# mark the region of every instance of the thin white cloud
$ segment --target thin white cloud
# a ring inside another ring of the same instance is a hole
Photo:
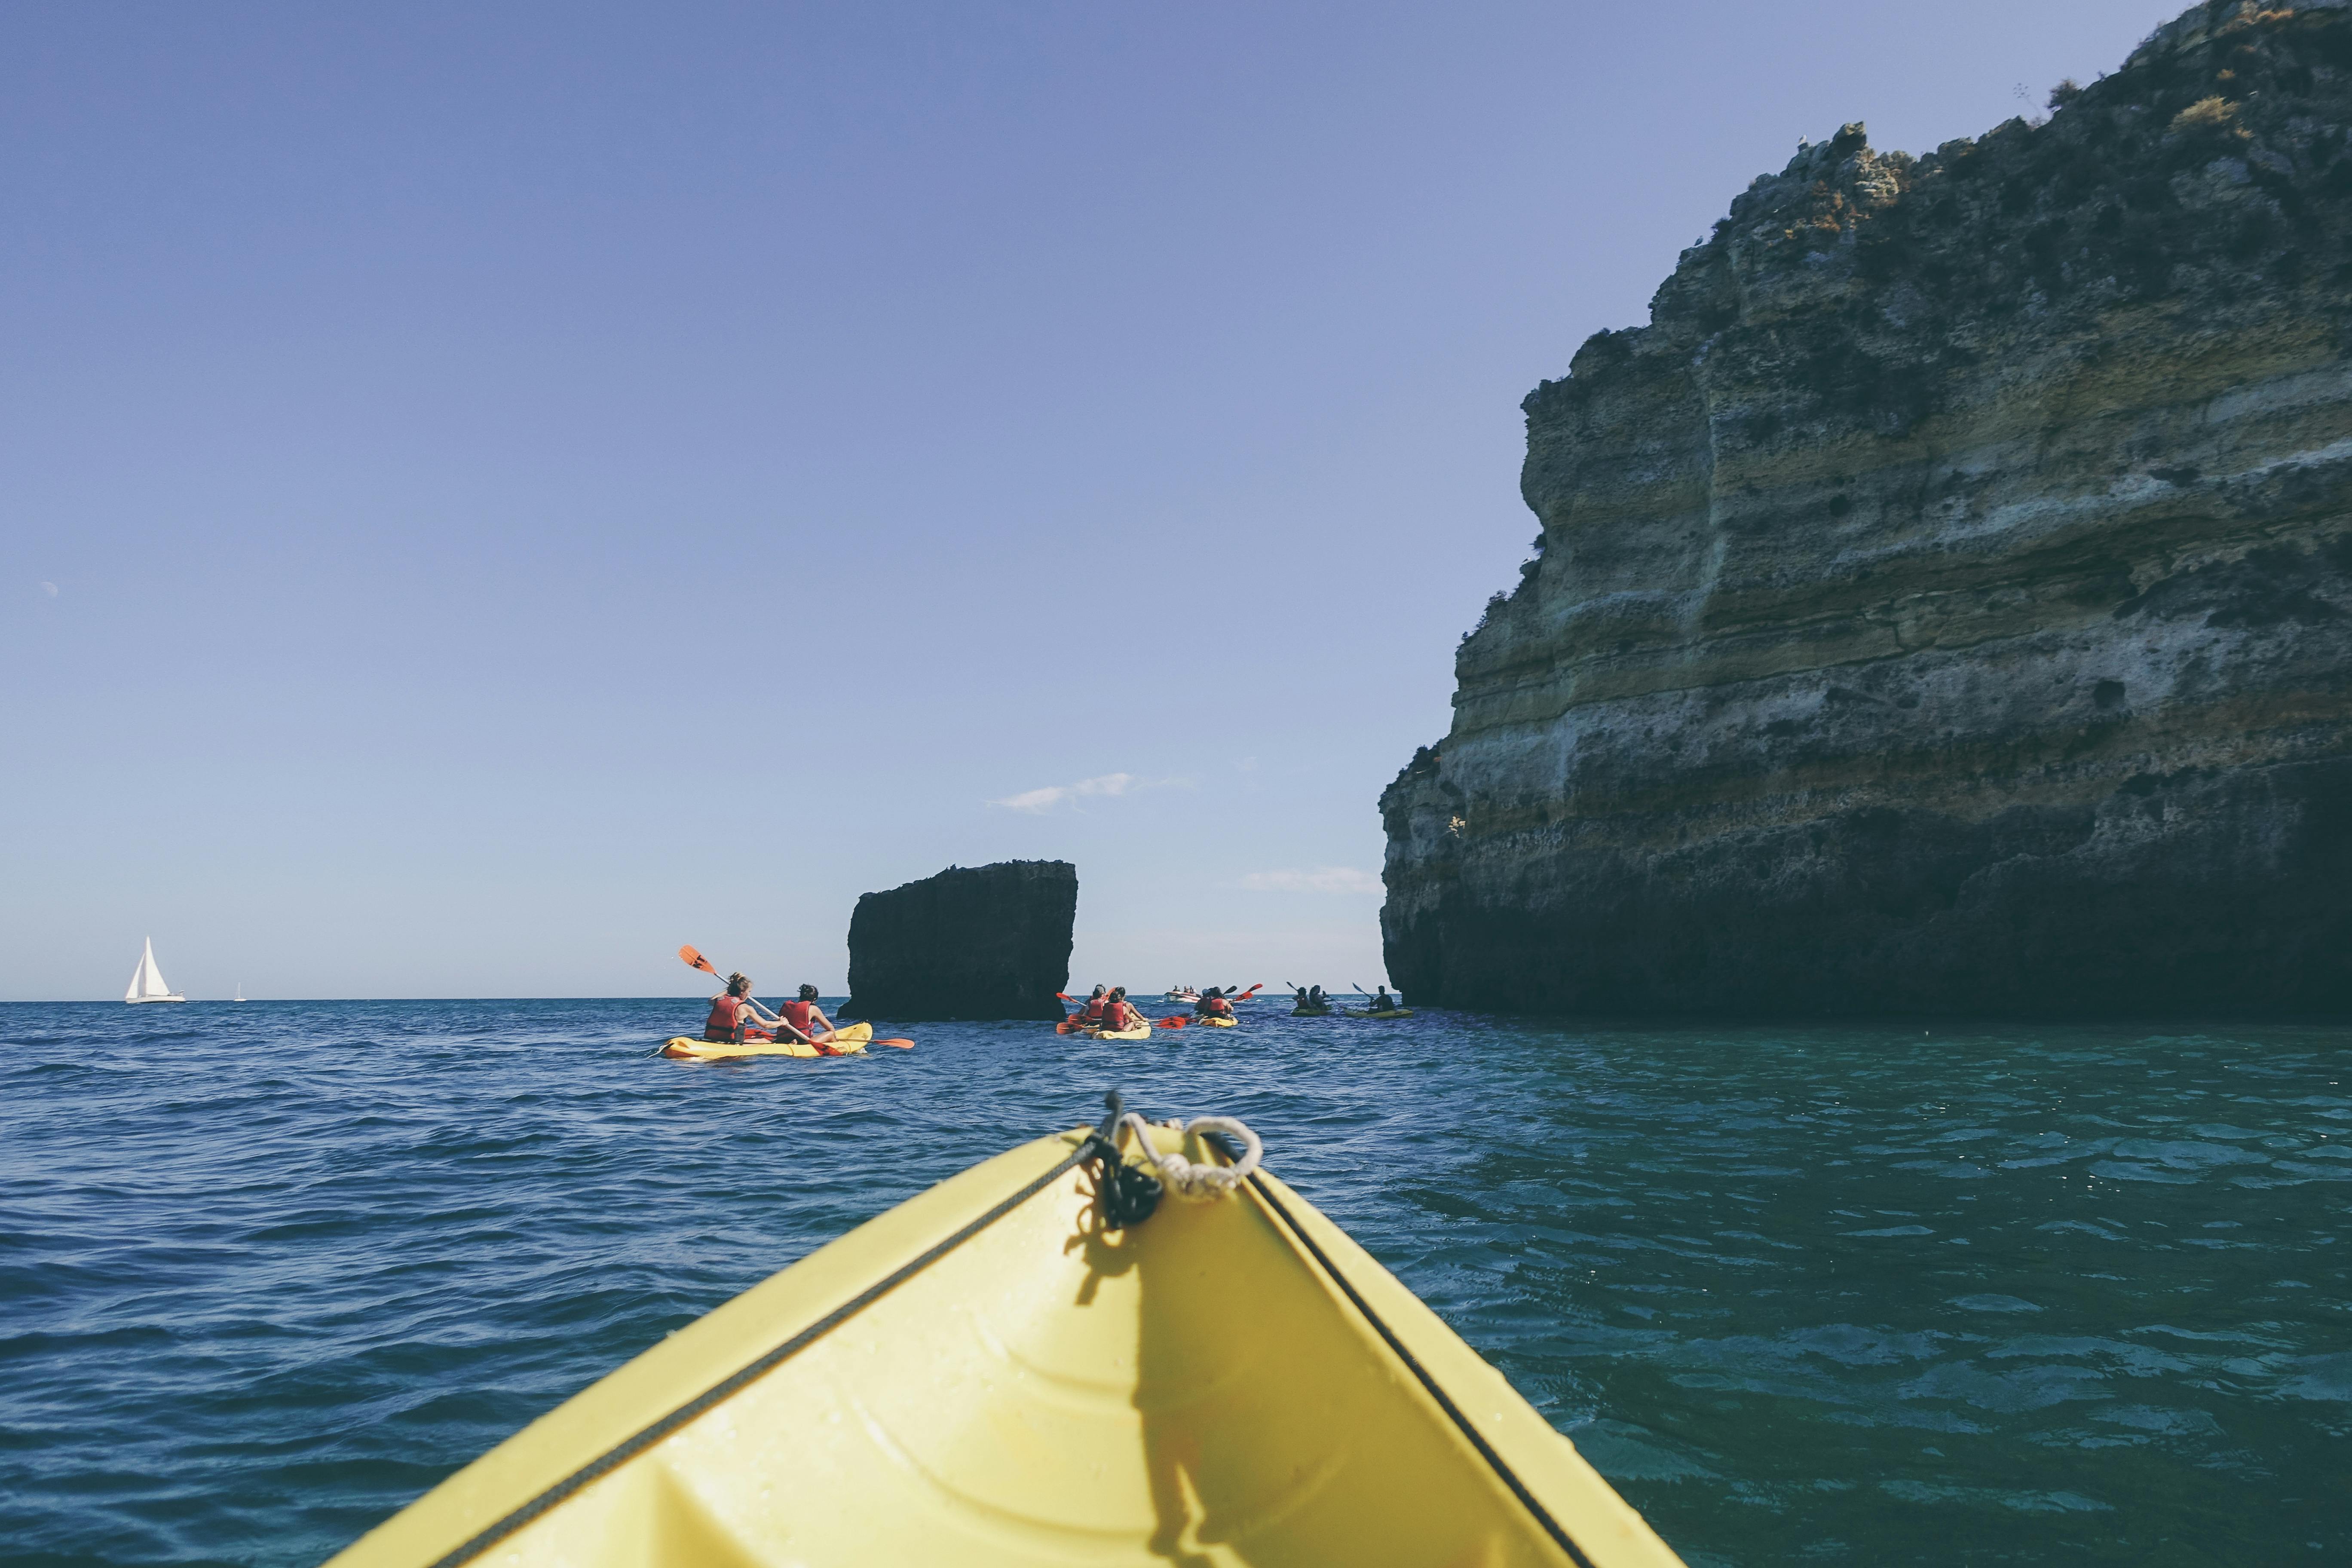
[[[1377,894],[1385,890],[1379,875],[1348,867],[1323,867],[1311,869],[1286,869],[1251,872],[1244,876],[1240,884],[1245,889],[1260,891],[1350,894]]]
[[[1047,786],[990,801],[990,805],[1034,814],[1045,812],[1063,803],[1086,797],[1121,796],[1137,785],[1138,782],[1130,773],[1118,773],[1078,781],[1074,784]]]
[[[60,590],[53,582],[42,581],[39,585],[47,596],[54,598],[59,596]]]

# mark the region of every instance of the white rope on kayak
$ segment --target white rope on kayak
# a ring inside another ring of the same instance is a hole
[[[1132,1130],[1139,1150],[1152,1165],[1167,1188],[1183,1197],[1199,1200],[1222,1196],[1253,1173],[1260,1163],[1264,1145],[1256,1133],[1237,1119],[1219,1116],[1199,1117],[1182,1125],[1181,1135],[1191,1138],[1205,1131],[1222,1131],[1240,1139],[1245,1147],[1241,1159],[1228,1166],[1193,1163],[1180,1152],[1159,1152],[1150,1139],[1150,1125],[1138,1114],[1129,1110],[1120,1118],[1119,1127]]]

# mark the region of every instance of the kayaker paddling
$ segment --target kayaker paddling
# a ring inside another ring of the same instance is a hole
[[[1110,991],[1101,1012],[1101,1027],[1109,1033],[1131,1029],[1142,1022],[1141,1015],[1127,1002],[1126,987],[1118,986]]]
[[[1202,995],[1195,1006],[1195,1015],[1203,1017],[1231,1017],[1234,1016],[1234,1006],[1222,988],[1213,986]]]
[[[1372,1000],[1370,1010],[1374,1012],[1383,1012],[1396,1010],[1401,1005],[1383,984]]]
[[[817,1005],[818,990],[814,984],[804,984],[798,988],[796,1000],[783,1003],[780,1011],[785,1023],[803,1038],[815,1042],[820,1035],[829,1035],[837,1027]]]
[[[1074,1017],[1074,1022],[1084,1026],[1099,1026],[1103,1022],[1108,1002],[1108,987],[1097,984],[1093,989],[1088,999]]]
[[[741,1044],[751,1041],[796,1040],[813,1046],[818,1044],[809,1034],[783,1017],[768,1012],[750,995],[753,983],[740,971],[728,976],[728,989],[712,999],[703,1038],[708,1041]],[[813,995],[813,988],[803,988]]]
[[[752,982],[739,971],[726,977],[727,990],[714,999],[701,1040],[674,1036],[655,1054],[681,1060],[732,1060],[750,1056],[831,1057],[862,1054],[869,1044],[911,1050],[914,1041],[902,1037],[876,1037],[870,1023],[835,1025],[814,1007],[815,987],[803,985],[799,1001],[807,1005],[795,1013],[805,1023],[821,1024],[822,1039],[812,1038],[791,1019],[767,1014],[751,995]],[[719,978],[718,969],[690,944],[680,947],[677,956],[691,968]],[[769,1028],[753,1027],[763,1021]]]
[[[741,972],[729,974],[725,992],[710,999],[710,1011],[706,1021],[704,1038],[709,1041],[740,1043],[750,1040],[767,1040],[774,1037],[768,1031],[753,1026],[760,1016],[759,1005],[749,996],[751,982]]]

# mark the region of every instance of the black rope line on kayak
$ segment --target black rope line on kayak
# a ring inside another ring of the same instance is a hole
[[[1580,1568],[1596,1568],[1592,1562],[1469,1420],[1433,1375],[1424,1368],[1275,1194],[1260,1175],[1252,1174],[1247,1182],[1408,1368],[1488,1465]],[[1221,1137],[1211,1134],[1229,1152],[1233,1152]]]
[[[1081,1148],[1080,1158],[1088,1162],[1096,1187],[1095,1205],[1105,1231],[1114,1231],[1142,1223],[1153,1214],[1165,1190],[1161,1179],[1150,1170],[1126,1163],[1116,1146],[1124,1109],[1121,1097],[1115,1091],[1106,1096],[1108,1113],[1103,1123]],[[1148,1158],[1151,1150],[1146,1142],[1141,1149]]]
[[[1119,1160],[1115,1144],[1121,1098],[1115,1092],[1106,1097],[1111,1113],[1066,1158],[961,1228],[701,1394],[662,1417],[517,1508],[434,1562],[428,1568],[457,1568],[668,1436],[862,1310],[1086,1162],[1108,1156],[1118,1171],[1134,1170]],[[1153,1192],[1141,1211],[1147,1215],[1158,1200],[1159,1183],[1146,1173]]]

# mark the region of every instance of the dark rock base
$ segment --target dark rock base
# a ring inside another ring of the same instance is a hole
[[[1067,987],[1077,889],[1076,867],[1061,861],[1014,861],[971,868],[951,868],[937,876],[858,900],[849,931],[849,1016],[908,1021],[1030,1019],[1059,1021],[1066,1013],[1055,994]]]
[[[1443,1005],[1509,1012],[1592,1015],[1845,1016],[1898,1013],[2022,1016],[2337,1016],[2352,1007],[2352,758],[2133,780],[2095,806],[2018,806],[1973,822],[1924,810],[1875,808],[1712,837],[1681,848],[1574,847],[1524,867],[1509,908],[1483,908],[1453,890],[1420,918],[1387,933],[1388,973],[1409,994]]]

